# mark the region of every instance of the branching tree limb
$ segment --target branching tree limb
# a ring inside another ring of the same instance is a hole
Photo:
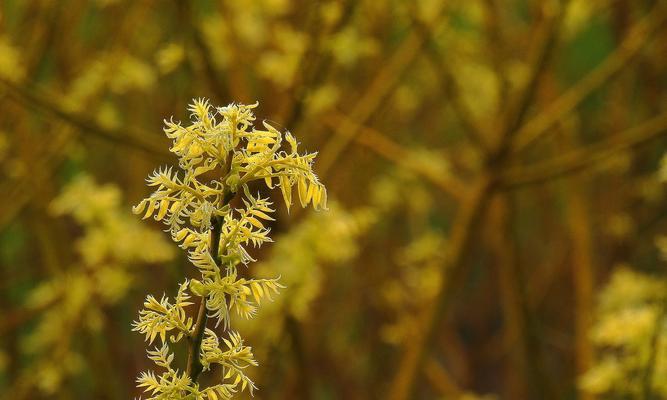
[[[501,179],[503,187],[507,188],[547,182],[551,180],[581,171],[598,163],[605,160],[621,151],[626,150],[644,144],[665,134],[667,130],[667,111],[639,125],[594,144],[577,148],[563,154],[533,165],[512,167],[503,172]]]
[[[91,134],[120,146],[142,151],[152,156],[157,156],[161,159],[167,157],[167,151],[162,149],[156,142],[147,137],[149,136],[131,129],[115,130],[105,128],[94,121],[90,119],[67,110],[56,102],[45,95],[34,90],[13,83],[0,77],[0,86],[4,86],[7,90],[7,94],[14,100],[19,102],[33,109],[46,113],[63,121],[76,128],[83,133]]]
[[[375,78],[364,92],[353,108],[349,116],[350,120],[358,126],[365,124],[371,117],[397,85],[406,70],[418,57],[426,42],[424,37],[412,31],[404,40],[398,49],[388,61],[383,69],[379,71]],[[336,134],[323,150],[320,156],[320,173],[324,175],[335,163],[340,155],[347,147],[358,132],[353,123],[344,123],[338,127]],[[433,18],[433,25],[441,22],[445,6],[440,6],[440,10]]]
[[[569,113],[593,92],[613,77],[635,58],[653,33],[664,24],[667,14],[667,2],[657,0],[653,9],[648,12],[645,17],[632,28],[616,50],[599,66],[570,88],[551,104],[547,106],[535,117],[520,128],[512,145],[512,152],[519,152],[535,141]]]
[[[432,169],[424,168],[423,164],[414,163],[410,158],[408,151],[402,146],[395,142],[390,138],[378,131],[372,128],[356,124],[347,117],[339,113],[333,113],[325,122],[332,128],[334,133],[339,133],[335,128],[341,125],[341,121],[352,125],[360,133],[353,138],[358,144],[368,149],[393,163],[422,176],[444,192],[456,199],[460,200],[469,189],[465,184],[452,174],[437,174]]]

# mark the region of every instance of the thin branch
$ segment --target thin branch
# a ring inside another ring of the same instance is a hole
[[[358,131],[355,127],[366,123],[400,82],[402,76],[418,57],[426,42],[422,36],[414,31],[411,31],[398,49],[379,72],[352,109],[349,118],[356,124],[344,123],[337,128],[336,134],[322,151],[318,162],[320,173],[324,175],[333,167],[338,158],[351,142]],[[442,4],[431,22],[436,25],[441,21],[445,7]]]
[[[17,328],[44,312],[47,309],[51,307],[61,299],[57,297],[52,299],[48,302],[40,305],[34,308],[19,308],[6,312],[0,324],[0,334],[4,334]]]
[[[445,262],[441,265],[442,283],[432,306],[428,313],[428,317],[424,329],[405,353],[391,386],[389,400],[405,400],[415,398],[416,384],[419,371],[426,357],[427,350],[437,334],[437,329],[449,308],[455,293],[454,288],[461,287],[461,281],[465,276],[464,260],[469,252],[475,228],[487,205],[493,189],[493,183],[489,176],[485,175],[478,179],[471,195],[461,203],[461,208],[456,215],[445,256]]]
[[[202,296],[200,305],[198,310],[197,319],[192,334],[188,343],[188,357],[186,369],[186,373],[190,376],[192,382],[196,382],[203,369],[200,357],[201,346],[208,319],[206,308],[207,296]],[[221,261],[219,256],[222,228],[224,222],[224,218],[219,216],[215,216],[211,219],[210,242],[210,250],[211,256],[218,267],[221,267]],[[223,207],[229,204],[234,198],[236,193],[229,190],[224,190],[223,195],[220,201]],[[225,162],[225,169],[223,172],[223,177],[228,174],[231,163]]]
[[[203,370],[203,364],[202,366],[200,355],[203,338],[208,319],[208,316],[206,312],[206,307],[207,297],[203,296],[201,299],[193,334],[188,343],[188,355],[186,371],[192,382],[197,382],[199,376]]]
[[[502,173],[501,185],[506,188],[512,188],[525,185],[542,183],[583,170],[605,160],[621,151],[641,145],[666,133],[667,129],[667,111],[649,120],[638,126],[629,129],[597,143],[579,148],[545,161],[527,166],[512,167]]]
[[[189,0],[177,0],[176,4],[179,12],[178,19],[184,29],[190,36],[195,49],[201,58],[203,64],[205,76],[213,93],[218,101],[224,101],[228,96],[229,89],[220,78],[220,74],[217,69],[211,55],[205,39],[197,26],[195,18],[192,12]]]
[[[503,322],[503,346],[498,346],[513,350],[508,355],[508,364],[504,374],[505,396],[509,398],[528,398],[530,371],[528,367],[531,357],[526,331],[527,325],[526,320],[525,305],[523,299],[526,295],[522,280],[517,277],[520,271],[518,267],[518,256],[515,243],[511,241],[511,230],[509,225],[510,213],[511,212],[507,196],[496,195],[489,208],[488,244],[497,267],[497,279]]]
[[[33,90],[15,84],[0,77],[0,85],[4,86],[7,90],[7,94],[15,100],[31,108],[51,115],[65,122],[83,132],[92,134],[115,144],[142,151],[148,154],[162,158],[167,156],[168,152],[151,139],[143,139],[149,136],[131,129],[115,130],[108,129],[87,118],[67,110],[55,101],[50,99],[45,95]]]
[[[336,127],[340,126],[342,122],[350,124],[361,133],[354,137],[354,141],[393,163],[418,174],[426,179],[446,193],[454,198],[459,199],[469,190],[465,184],[451,174],[437,174],[431,169],[427,168],[422,164],[411,162],[409,153],[405,148],[377,130],[356,124],[350,120],[347,116],[339,113],[332,113],[330,117],[325,120],[325,123],[331,127],[334,133],[339,133]]]
[[[297,78],[294,83],[294,86],[290,90],[292,102],[284,119],[284,125],[297,130],[300,123],[304,116],[304,111],[308,97],[308,93],[322,83],[333,68],[332,56],[330,52],[325,51],[325,38],[333,36],[349,25],[350,21],[354,15],[359,2],[355,0],[344,0],[342,8],[342,14],[336,23],[331,26],[326,30],[319,31],[309,43],[308,48],[302,57],[296,74]]]
[[[424,372],[426,377],[434,388],[445,398],[460,398],[465,395],[464,391],[458,386],[449,372],[434,358],[429,358],[425,364]]]
[[[326,51],[324,44],[327,37],[331,37],[346,27],[353,16],[356,7],[359,3],[354,0],[344,0],[342,7],[342,13],[340,17],[334,24],[322,27],[322,19],[319,5],[310,10],[306,18],[306,30],[312,39],[308,41],[307,47],[300,58],[293,82],[289,90],[290,102],[283,120],[285,125],[298,131],[298,126],[304,116],[304,112],[309,92],[318,86],[325,78],[333,66],[331,53]]]
[[[510,113],[519,112],[514,116],[510,116],[501,130],[496,145],[487,156],[488,160],[484,170],[473,184],[474,189],[466,200],[462,202],[454,220],[446,260],[441,266],[441,284],[423,331],[416,342],[406,353],[392,384],[391,400],[405,400],[414,398],[416,394],[418,374],[425,358],[426,353],[436,336],[438,328],[449,310],[455,292],[454,288],[459,287],[466,274],[465,261],[468,255],[477,223],[485,211],[496,188],[495,184],[501,170],[504,166],[509,155],[508,149],[514,133],[513,125],[519,126],[523,120],[522,104],[530,101],[534,93],[538,77],[540,76],[552,47],[552,37],[558,31],[560,18],[555,18],[555,23],[549,23],[544,37],[537,48],[535,56],[531,57],[533,64],[532,68],[535,84],[528,83],[516,95],[516,103],[519,107],[509,111]]]
[[[588,199],[585,195],[584,188],[579,180],[573,180],[565,192],[567,196],[567,217],[571,237],[572,255],[572,272],[574,307],[574,326],[575,366],[577,374],[581,375],[589,369],[593,363],[593,349],[590,337],[594,307],[595,264],[593,256],[594,252],[592,238],[590,213]],[[578,399],[591,400],[593,395],[577,388]]]
[[[186,372],[193,382],[197,382],[199,376],[203,370],[203,366],[200,358],[201,346],[208,319],[206,308],[207,296],[202,296],[193,332],[188,343],[188,357],[187,361]],[[210,245],[211,255],[217,264],[219,265],[218,251],[222,229],[223,219],[215,216],[212,220],[212,227],[210,233]]]
[[[654,7],[649,11],[645,17],[632,28],[616,50],[601,64],[558,98],[522,127],[516,135],[516,139],[512,145],[512,152],[519,152],[539,138],[575,108],[594,91],[608,81],[624,67],[633,60],[646,43],[655,30],[661,27],[667,16],[667,1],[657,1]]]
[[[453,73],[446,62],[435,41],[433,35],[433,27],[420,19],[413,13],[411,20],[416,29],[415,31],[427,42],[426,49],[426,54],[427,58],[434,66],[441,79],[441,86],[451,106],[458,121],[472,143],[478,147],[484,149],[486,148],[483,129],[478,124],[468,106],[464,103],[457,83]]]
[[[6,226],[18,215],[29,202],[38,188],[42,187],[42,183],[52,178],[58,166],[65,158],[65,150],[73,138],[72,128],[66,127],[61,131],[56,133],[43,151],[38,155],[37,162],[33,169],[34,172],[22,179],[5,182],[0,188],[7,194],[4,201],[0,202],[0,231],[3,231]]]
[[[508,96],[509,88],[509,81],[507,75],[504,71],[503,62],[504,64],[504,54],[506,45],[505,36],[500,24],[501,20],[500,11],[496,0],[483,0],[486,12],[485,24],[486,48],[490,58],[492,67],[499,81],[499,95],[500,109],[505,104]]]
[[[532,389],[532,394],[541,399],[553,399],[558,398],[553,383],[545,369],[544,357],[540,340],[544,336],[538,326],[535,314],[531,312],[530,301],[528,295],[528,287],[525,269],[521,264],[517,242],[517,235],[515,223],[516,211],[515,199],[509,194],[497,193],[499,212],[496,228],[499,232],[503,265],[500,266],[502,278],[505,282],[505,289],[514,292],[508,296],[513,303],[509,305],[517,315],[519,345],[523,351],[523,366],[526,374],[528,387]]]
[[[514,134],[523,122],[530,105],[534,98],[542,75],[553,53],[557,39],[564,12],[565,5],[560,5],[554,6],[554,3],[549,2],[545,2],[542,8],[544,15],[544,21],[538,29],[536,44],[531,54],[528,62],[531,67],[529,77],[519,95],[515,99],[507,113],[504,127],[505,135]]]

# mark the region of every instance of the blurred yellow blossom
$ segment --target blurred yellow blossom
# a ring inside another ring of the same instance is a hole
[[[159,50],[156,55],[156,60],[159,71],[163,74],[168,74],[175,70],[185,59],[185,50],[182,44],[174,42],[170,42]]]
[[[129,55],[127,55],[119,60],[117,64],[113,66],[113,74],[110,83],[110,89],[117,94],[121,94],[131,90],[145,91],[153,87],[156,81],[156,74],[152,67],[142,60]]]
[[[336,62],[342,66],[349,68],[358,62],[363,58],[377,53],[378,45],[375,40],[362,34],[357,28],[350,26],[328,38],[328,46]]]
[[[0,78],[15,82],[22,80],[25,76],[25,71],[20,51],[15,47],[8,36],[0,35]]]
[[[659,377],[664,371],[667,360],[667,354],[664,350],[667,333],[665,329],[665,307],[667,282],[663,279],[636,272],[625,266],[620,266],[615,269],[609,282],[600,295],[595,323],[591,331],[591,338],[597,349],[598,360],[579,380],[579,387],[586,392],[617,398],[638,398],[647,390],[658,393],[662,397],[667,396],[667,387]]]
[[[293,82],[301,59],[306,48],[308,37],[304,34],[293,29],[286,25],[279,25],[275,28],[272,36],[275,43],[275,50],[270,50],[263,53],[258,62],[258,71],[259,75],[273,82],[280,87],[285,88],[289,87]]]
[[[318,87],[308,94],[305,103],[309,114],[314,115],[328,110],[336,105],[340,98],[340,89],[334,85],[323,85]]]
[[[163,262],[171,259],[175,253],[161,236],[135,221],[130,214],[124,211],[120,190],[114,185],[97,185],[89,176],[83,175],[72,180],[51,204],[51,212],[56,216],[70,215],[83,227],[83,234],[76,244],[81,256],[77,262],[31,290],[26,301],[26,307],[40,312],[38,324],[21,340],[24,351],[36,357],[32,367],[23,372],[20,384],[27,388],[36,387],[46,394],[54,394],[67,378],[80,372],[83,366],[89,362],[79,355],[75,341],[78,336],[100,331],[105,323],[104,309],[113,305],[125,297],[138,273],[134,266],[141,264]]]

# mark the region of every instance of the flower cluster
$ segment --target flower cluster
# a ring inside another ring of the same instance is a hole
[[[109,325],[108,313],[123,299],[141,276],[141,270],[137,267],[170,261],[175,256],[172,247],[163,236],[138,223],[127,211],[123,205],[121,192],[116,185],[97,185],[92,178],[86,175],[80,175],[67,184],[60,195],[50,205],[50,212],[55,216],[67,216],[75,221],[82,234],[74,243],[78,254],[73,263],[55,271],[49,278],[30,290],[25,306],[28,313],[35,313],[39,317],[22,338],[22,345],[31,361],[16,380],[15,390],[10,397],[20,398],[20,392],[39,392],[48,397],[57,393],[74,377],[80,377],[87,368],[95,362],[85,351],[81,351],[75,338],[104,337],[99,334]]]
[[[615,269],[608,284],[602,292],[599,298],[596,321],[591,333],[591,338],[596,348],[598,355],[596,362],[580,379],[579,385],[586,392],[605,398],[665,398],[667,394],[667,382],[662,378],[667,372],[667,332],[665,328],[665,293],[667,289],[667,283],[664,278],[635,271],[624,265]]]
[[[279,187],[288,210],[291,205],[293,188],[297,188],[299,201],[303,207],[311,203],[316,210],[326,209],[327,198],[326,191],[311,168],[316,154],[299,154],[297,141],[289,132],[281,133],[265,121],[262,129],[255,129],[253,109],[258,105],[230,105],[226,107],[213,107],[205,100],[199,99],[190,104],[191,122],[186,125],[165,119],[165,134],[174,142],[170,150],[178,156],[180,173],[171,168],[160,168],[147,178],[148,185],[156,188],[152,194],[134,207],[133,212],[164,222],[174,241],[187,252],[190,260],[201,274],[201,279],[192,279],[181,284],[175,300],[171,302],[164,296],[160,301],[149,295],[133,329],[145,335],[149,344],[159,337],[162,346],[149,351],[149,358],[165,370],[160,376],[152,372],[141,373],[138,384],[155,399],[230,399],[235,391],[247,389],[252,393],[256,386],[244,372],[245,367],[257,364],[249,347],[245,346],[240,336],[229,329],[231,311],[245,318],[253,317],[263,299],[269,299],[282,288],[277,279],[248,279],[239,277],[237,267],[254,261],[246,248],[251,245],[257,247],[270,240],[268,224],[274,211],[270,200],[251,194],[249,183],[256,181],[263,182],[268,188]],[[167,344],[177,342],[188,337],[189,359],[184,373],[172,367],[173,356]],[[223,381],[212,387],[200,388],[197,380],[200,373],[209,369],[215,363],[223,369]],[[192,295],[202,298],[196,320],[186,313]],[[207,327],[208,316],[216,319],[215,328],[221,325],[228,338],[220,339],[215,331]]]

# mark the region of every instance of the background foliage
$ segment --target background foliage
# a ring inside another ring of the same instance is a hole
[[[5,0],[0,3],[0,301],[0,397],[11,399],[131,398],[139,395],[133,379],[149,365],[140,335],[129,330],[146,293],[176,292],[183,275],[193,276],[193,268],[156,225],[141,224],[129,209],[147,194],[144,178],[157,164],[173,165],[161,119],[187,120],[186,105],[195,97],[208,97],[216,104],[260,102],[256,115],[295,133],[306,151],[320,150],[315,169],[333,201],[327,214],[278,207],[279,217],[271,225],[275,242],[252,254],[261,264],[243,272],[249,277],[281,277],[286,288],[252,320],[235,322],[261,365],[248,372],[259,387],[255,398],[373,399],[492,398],[522,399],[667,398],[667,332],[665,324],[665,205],[663,180],[667,175],[667,163],[662,163],[667,125],[667,3],[657,0],[477,0],[473,1],[331,0],[318,2],[279,0]]]

